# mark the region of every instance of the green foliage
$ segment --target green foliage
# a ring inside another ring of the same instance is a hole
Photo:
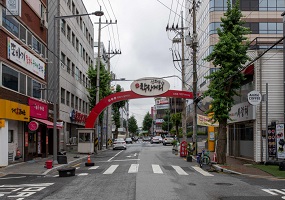
[[[150,129],[152,125],[153,120],[149,113],[148,111],[144,118],[143,123],[143,130],[148,131],[148,133],[150,133]]]
[[[172,129],[173,125],[173,124],[170,118],[170,113],[169,110],[163,118],[164,122],[162,124],[162,130],[166,131],[170,131]]]
[[[182,115],[180,112],[178,113],[171,114],[171,120],[175,127],[175,129],[176,133],[174,134],[178,135],[179,133],[179,126],[181,125],[182,119]]]
[[[135,134],[137,132],[138,128],[137,121],[133,115],[128,119],[128,129],[130,133]]]

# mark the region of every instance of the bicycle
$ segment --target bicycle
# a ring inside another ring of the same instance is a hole
[[[200,153],[200,158],[198,163],[199,163],[201,169],[203,166],[204,165],[209,165],[210,163],[209,151],[205,152],[204,148],[202,151],[202,153]]]

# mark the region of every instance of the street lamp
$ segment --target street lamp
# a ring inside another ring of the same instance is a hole
[[[59,43],[59,36],[57,39],[56,21],[59,19],[75,18],[76,17],[91,15],[100,16],[102,15],[102,11],[96,11],[92,13],[79,14],[62,16],[54,16],[54,49],[53,53],[54,59],[54,63],[53,68],[55,73],[56,73],[54,77],[53,76],[54,82],[53,88],[54,92],[53,101],[54,101],[53,110],[54,108],[53,115],[53,162],[54,164],[58,164],[57,157],[57,107],[59,87],[59,79],[60,69],[59,65],[60,61],[60,57],[58,49],[57,42]],[[58,59],[56,59],[56,54],[57,56]]]

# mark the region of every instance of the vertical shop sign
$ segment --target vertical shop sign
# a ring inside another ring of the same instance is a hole
[[[25,132],[25,147],[28,147],[28,132]]]
[[[274,126],[268,126],[268,156],[271,157],[276,157],[276,127]]]
[[[41,132],[36,133],[38,134],[38,154],[41,154]]]
[[[277,124],[276,127],[276,142],[277,158],[279,159],[283,159],[285,158],[285,154],[284,145],[285,145],[284,138],[284,124]]]

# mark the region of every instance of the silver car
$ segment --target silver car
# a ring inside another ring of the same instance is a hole
[[[119,139],[115,139],[113,143],[113,150],[118,149],[122,149],[126,150],[127,147],[126,144],[125,140],[122,138],[117,138]]]
[[[171,144],[171,146],[174,139],[171,137],[165,137],[163,140],[163,145]]]

